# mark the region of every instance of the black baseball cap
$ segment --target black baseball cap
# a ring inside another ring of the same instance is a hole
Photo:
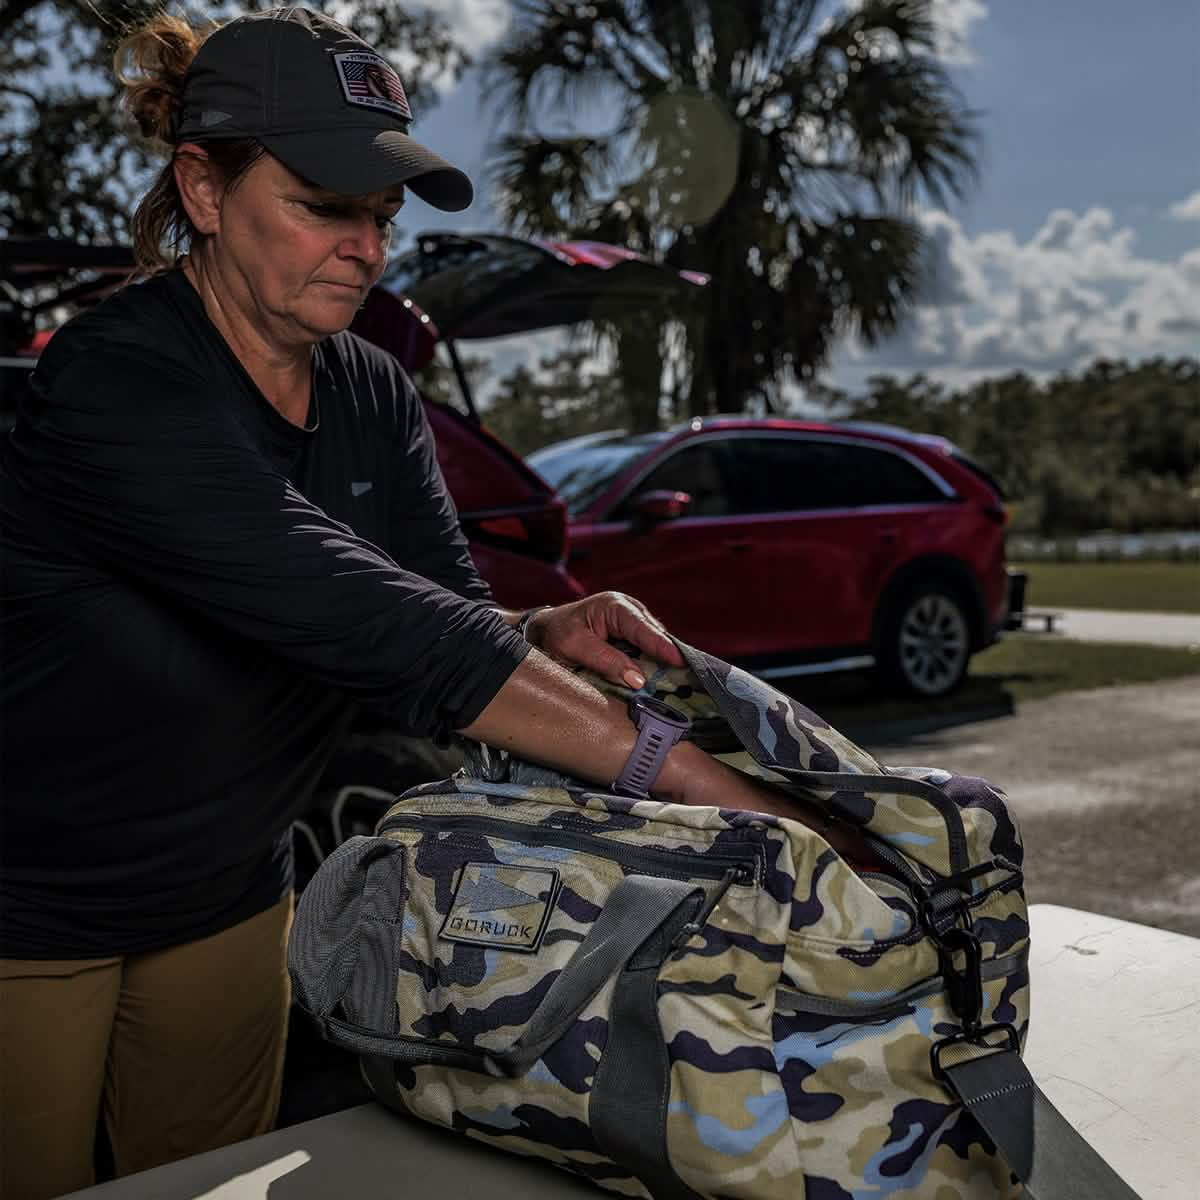
[[[402,183],[430,205],[449,212],[468,208],[474,193],[467,175],[407,135],[413,119],[402,84],[392,66],[363,40],[322,13],[292,6],[244,15],[216,29],[202,44],[186,75],[178,140],[253,137],[292,171],[315,185],[344,195],[374,192]]]

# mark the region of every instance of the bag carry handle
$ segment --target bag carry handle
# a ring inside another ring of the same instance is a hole
[[[377,838],[357,838],[341,847],[326,865],[325,886],[315,895],[302,897],[289,949],[289,961],[296,983],[296,1004],[317,1023],[326,1039],[361,1054],[414,1065],[429,1064],[468,1068],[502,1077],[520,1077],[570,1029],[579,1014],[609,980],[622,971],[636,952],[687,903],[699,910],[706,892],[692,882],[649,876],[626,876],[613,890],[595,922],[534,1011],[519,1039],[507,1051],[484,1051],[444,1045],[391,1033],[387,1026],[394,1022],[400,929],[396,920],[402,901],[403,856],[388,853],[402,849],[397,843]],[[386,945],[375,940],[369,952],[374,961],[363,963],[363,924],[372,918],[385,921],[391,933]],[[362,1025],[332,1016],[333,1009],[345,999],[353,1012],[366,1014],[373,1025]],[[348,903],[347,891],[352,879],[357,883],[365,866],[369,882],[357,904]],[[323,943],[333,946],[331,952],[317,956],[313,948]],[[375,911],[379,900],[386,898],[388,913]]]
[[[570,1029],[580,1013],[609,980],[621,972],[638,950],[689,901],[698,909],[705,897],[704,890],[689,882],[658,877],[634,875],[625,877],[613,890],[598,917],[533,1014],[523,1034],[509,1051],[489,1054],[485,1060],[489,1073],[509,1077],[521,1076]]]
[[[1039,1088],[1016,1050],[1010,1047],[997,1050],[941,1068],[937,1071],[943,1083],[975,1118],[1023,1185],[1028,1200],[1068,1200],[1077,1196],[1093,1200],[1138,1200],[1137,1195],[1080,1135]]]

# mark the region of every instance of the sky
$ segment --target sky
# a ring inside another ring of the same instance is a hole
[[[897,334],[871,350],[847,342],[838,348],[823,379],[856,392],[871,374],[924,372],[952,386],[1019,369],[1041,376],[1082,367],[1098,357],[1140,358],[1200,354],[1200,2],[1185,0],[937,0],[942,53],[968,106],[977,111],[983,137],[981,178],[963,201],[945,210],[923,207],[917,212],[929,235],[934,280],[913,316]],[[483,183],[486,140],[493,122],[473,71],[457,85],[446,84],[439,106],[419,121],[413,133]],[[439,0],[437,6],[475,55],[484,55],[509,27],[508,0]],[[462,216],[448,217],[412,203],[401,222],[408,233],[436,228],[499,229],[485,186],[479,186],[476,203]]]

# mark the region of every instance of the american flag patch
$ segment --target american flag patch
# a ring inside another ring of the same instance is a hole
[[[340,53],[333,56],[345,99],[349,103],[392,113],[407,121],[412,121],[412,114],[402,85],[394,69],[378,55],[363,52]]]

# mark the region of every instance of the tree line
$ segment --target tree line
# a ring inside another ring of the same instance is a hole
[[[883,375],[870,378],[864,394],[856,395],[826,385],[809,388],[805,412],[828,419],[880,422],[949,439],[997,479],[1011,504],[1014,532],[1055,538],[1104,529],[1133,533],[1155,530],[1200,528],[1200,360],[1158,359],[1135,364],[1101,359],[1078,373],[1063,373],[1043,382],[1019,372],[952,390],[920,374],[905,380]],[[605,429],[630,428],[621,383],[615,372],[595,374],[587,348],[579,344],[543,360],[536,371],[522,364],[501,380],[482,416],[487,426],[524,454],[557,440]]]

